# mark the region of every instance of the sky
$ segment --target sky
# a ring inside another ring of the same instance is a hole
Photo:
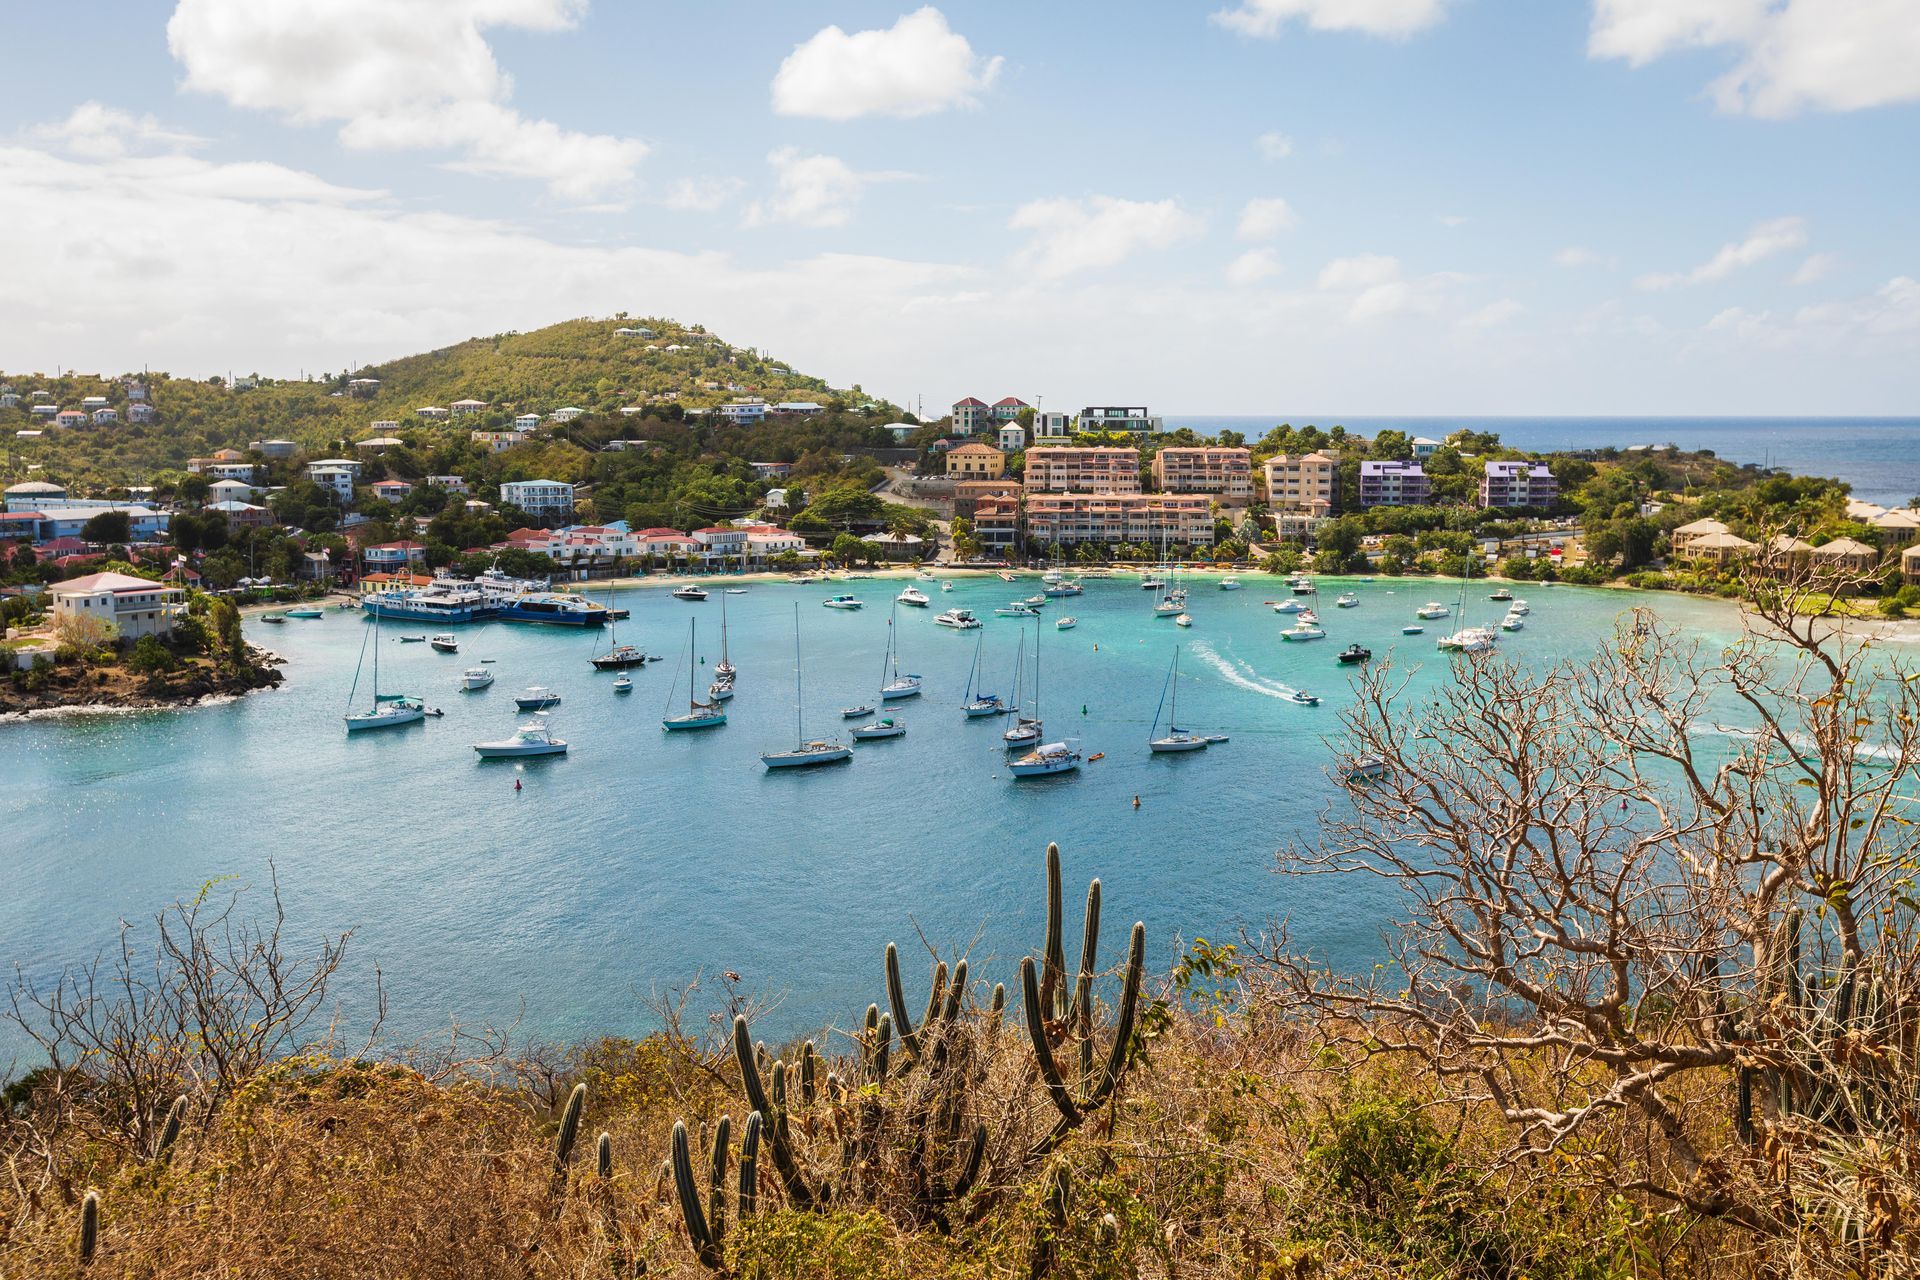
[[[0,85],[0,369],[300,375],[583,315],[668,315],[908,406],[1014,395],[1047,407],[1143,403],[1166,413],[1527,414],[1913,414],[1920,408],[1920,0],[1149,0],[808,4],[792,0],[91,0],[86,4],[0,4],[0,48],[18,51]]]

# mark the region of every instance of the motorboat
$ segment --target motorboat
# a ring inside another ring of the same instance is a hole
[[[458,651],[459,645],[457,637],[449,633],[439,633],[430,637],[429,641],[430,647],[439,652],[446,653],[454,653]]]
[[[1022,602],[1030,608],[1036,610],[1044,608],[1048,600],[1048,596],[1044,593],[1040,593],[1025,598]]]
[[[1343,609],[1357,607],[1360,602],[1359,597],[1354,592],[1345,592],[1336,598],[1336,607]]]
[[[936,575],[926,570],[922,569],[916,573],[916,580],[926,582],[936,581]]]
[[[861,609],[864,603],[854,596],[847,594],[837,594],[822,601],[823,606],[832,609],[852,611]]]
[[[1444,618],[1448,617],[1450,613],[1448,606],[1436,601],[1430,601],[1416,610],[1416,617],[1428,620]]]
[[[1039,746],[1029,753],[1011,762],[1009,768],[1014,777],[1020,778],[1056,774],[1076,770],[1083,760],[1079,748],[1080,740],[1076,738]]]
[[[1077,618],[1071,615],[1064,615],[1056,620],[1056,629],[1061,631],[1073,629],[1077,624]]]
[[[1303,577],[1290,582],[1290,591],[1296,595],[1309,595],[1317,593],[1317,589],[1312,579]]]
[[[1242,584],[1237,576],[1229,575],[1222,578],[1217,585],[1219,590],[1226,591],[1236,591],[1242,589]]]
[[[1182,612],[1175,617],[1174,621],[1176,625],[1183,628],[1187,628],[1193,626],[1193,620],[1189,614]]]
[[[734,697],[735,692],[734,681],[730,678],[722,678],[711,682],[709,689],[709,702],[722,702],[730,700]]]
[[[1524,616],[1530,614],[1530,606],[1526,600],[1516,598],[1510,603],[1508,611],[1509,615],[1519,615]]]
[[[994,612],[996,616],[1022,618],[1033,618],[1039,616],[1038,611],[1020,601],[1015,601],[1003,606],[997,607]]]
[[[747,588],[725,588],[725,594],[730,595],[744,595],[749,593]]]
[[[935,617],[933,621],[937,625],[961,630],[978,628],[983,625],[970,609],[950,609]]]
[[[941,592],[945,593],[953,591],[953,585],[951,582],[942,580],[940,587]]]
[[[873,715],[875,708],[871,705],[857,705],[843,708],[841,714],[844,720]]]
[[[1522,630],[1525,625],[1525,617],[1509,612],[1503,619],[1500,626],[1503,631],[1516,632]]]
[[[485,666],[468,668],[463,674],[461,680],[462,691],[477,691],[491,686],[495,680],[495,674]]]
[[[427,638],[425,635],[403,635],[396,638],[398,643],[421,643],[426,642]]]
[[[304,607],[287,610],[285,617],[292,619],[308,620],[321,618],[325,615],[322,610],[315,608]]]
[[[1298,705],[1309,706],[1319,706],[1321,698],[1304,690],[1296,690],[1285,699]]]
[[[1419,635],[1424,633],[1424,627],[1416,625],[1410,625],[1402,627],[1401,632],[1404,635]]]
[[[268,613],[260,616],[259,621],[269,624],[284,624],[286,620],[285,616],[277,613]]]
[[[1279,614],[1297,614],[1306,607],[1297,600],[1289,598],[1271,603],[1273,610]]]
[[[1385,776],[1388,771],[1385,761],[1381,757],[1368,755],[1356,757],[1349,761],[1346,768],[1345,779],[1349,784],[1375,780]]]
[[[1043,598],[1064,598],[1083,595],[1085,591],[1084,587],[1076,580],[1064,580],[1050,585],[1042,592]]]
[[[930,603],[930,597],[913,585],[907,585],[895,599],[898,603],[916,607],[927,607]]]
[[[516,706],[522,711],[535,711],[542,710],[561,704],[562,696],[548,688],[539,685],[527,688],[524,693],[515,697]]]
[[[1467,627],[1439,640],[1436,645],[1439,650],[1451,652],[1479,652],[1493,648],[1497,641],[1497,633],[1486,627]]]
[[[634,687],[632,677],[622,674],[613,681],[612,685],[613,691],[617,694],[630,694]]]
[[[997,575],[1002,581],[1009,582],[1017,581],[1017,575],[1010,571],[1005,569],[997,571]]]
[[[1143,578],[1139,585],[1143,590],[1162,590],[1166,585],[1165,581],[1157,576],[1149,574]]]
[[[590,660],[593,667],[599,670],[623,670],[644,665],[648,660],[647,655],[638,647],[628,644],[618,644],[606,652],[594,657]]]
[[[520,725],[509,738],[499,741],[475,743],[472,749],[483,759],[517,758],[565,754],[568,748],[567,741],[554,737],[544,718]]]
[[[688,584],[672,592],[673,598],[694,602],[705,602],[709,597],[709,591],[692,584]]]
[[[1502,602],[1512,601],[1514,597],[1510,589],[1505,587],[1499,587],[1488,596],[1490,601]]]
[[[1350,645],[1338,655],[1337,660],[1340,664],[1347,665],[1361,664],[1370,660],[1373,652],[1359,643],[1355,643]]]
[[[850,730],[850,736],[856,741],[870,741],[904,737],[907,731],[907,726],[891,717],[883,717],[870,723],[856,726]]]
[[[1293,626],[1283,629],[1280,634],[1282,640],[1288,642],[1303,642],[1326,639],[1326,632],[1320,626],[1297,622]]]

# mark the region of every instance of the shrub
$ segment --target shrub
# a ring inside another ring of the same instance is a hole
[[[153,675],[173,670],[177,665],[177,659],[159,639],[152,635],[139,637],[126,661],[127,670],[140,675]]]

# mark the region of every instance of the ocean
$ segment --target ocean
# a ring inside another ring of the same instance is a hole
[[[1085,596],[1050,602],[1039,628],[991,612],[1039,583],[970,579],[897,618],[903,667],[924,676],[924,696],[895,706],[909,736],[860,746],[850,765],[768,773],[757,756],[793,743],[795,603],[803,642],[807,732],[840,732],[839,707],[875,699],[897,579],[801,586],[761,583],[727,598],[731,656],[742,676],[724,729],[665,734],[659,720],[687,688],[676,661],[697,618],[702,672],[717,659],[721,598],[688,605],[653,587],[620,593],[634,615],[618,636],[660,654],[623,698],[587,662],[607,636],[494,623],[464,627],[456,656],[395,640],[419,624],[385,624],[381,644],[384,689],[420,693],[446,714],[418,726],[348,737],[341,722],[369,624],[355,611],[247,631],[286,659],[284,687],[222,705],[175,711],[82,715],[0,724],[0,831],[6,832],[8,891],[0,900],[0,960],[43,984],[114,945],[123,920],[142,930],[168,901],[249,884],[254,912],[277,876],[296,954],[331,932],[356,931],[336,992],[349,1021],[367,1017],[374,970],[385,976],[391,1035],[417,1037],[458,1021],[553,1038],[648,1031],[650,996],[731,970],[744,990],[778,995],[767,1032],[851,1024],[881,992],[883,946],[970,948],[976,975],[1011,983],[1018,957],[1041,943],[1043,848],[1058,840],[1074,899],[1092,876],[1105,882],[1106,956],[1116,956],[1132,919],[1146,921],[1153,966],[1167,968],[1185,938],[1223,938],[1286,917],[1297,941],[1344,968],[1371,964],[1400,908],[1376,882],[1279,877],[1272,856],[1284,842],[1313,839],[1319,814],[1342,798],[1330,777],[1351,676],[1334,655],[1355,639],[1410,671],[1413,693],[1453,677],[1432,639],[1400,635],[1425,600],[1456,600],[1456,583],[1414,580],[1321,584],[1325,642],[1281,644],[1276,580],[1255,573],[1238,593],[1195,582],[1190,631],[1150,616],[1151,597],[1128,578],[1090,583]],[[1715,647],[1739,627],[1731,606],[1692,598],[1554,586],[1526,588],[1534,614],[1505,649],[1542,662],[1587,654],[1627,608],[1644,602]],[[1016,782],[1007,774],[996,721],[966,720],[959,710],[979,640],[988,688],[1007,692],[1020,635],[1039,643],[1042,708],[1051,736],[1074,735],[1103,758],[1070,775]],[[515,726],[514,692],[539,683],[562,693],[553,728],[573,745],[566,758],[482,764],[469,748]],[[1151,756],[1145,746],[1176,644],[1182,646],[1182,726],[1231,739],[1193,756]],[[932,625],[932,613],[955,604],[977,611],[985,629],[962,634]],[[460,672],[489,658],[499,682],[481,693],[456,692]],[[822,609],[822,598],[848,589],[868,602],[858,614]],[[1467,613],[1490,624],[1499,610],[1475,587]],[[22,1040],[0,1026],[0,1076]],[[1317,709],[1284,700],[1300,686],[1324,696]],[[1333,609],[1332,595],[1351,585],[1361,607]]]
[[[1284,413],[1271,415],[1169,414],[1164,417],[1168,427],[1186,426],[1208,436],[1230,428],[1256,440],[1276,424],[1332,426],[1338,423],[1364,435],[1391,428],[1440,440],[1455,430],[1493,431],[1514,447],[1540,451],[1671,443],[1687,449],[1708,449],[1731,462],[1779,467],[1796,474],[1835,478],[1849,484],[1855,497],[1885,505],[1906,505],[1920,494],[1920,418],[1734,417],[1357,417]]]

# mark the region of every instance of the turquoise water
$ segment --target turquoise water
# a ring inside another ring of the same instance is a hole
[[[587,662],[607,637],[493,623],[463,628],[457,656],[393,640],[418,624],[387,624],[381,651],[384,688],[420,692],[447,714],[426,724],[348,738],[341,720],[367,624],[357,612],[248,628],[252,639],[287,658],[285,687],[229,704],[176,712],[79,716],[0,725],[0,822],[9,890],[0,904],[0,960],[43,978],[113,942],[120,920],[137,922],[217,876],[261,886],[276,868],[295,945],[348,928],[358,930],[341,992],[348,1016],[363,1014],[373,965],[385,973],[395,1034],[520,1017],[523,1032],[555,1037],[645,1030],[647,994],[722,969],[786,998],[776,1021],[797,1029],[850,1019],[878,994],[884,943],[969,947],[997,980],[1040,936],[1039,857],[1049,838],[1060,842],[1071,882],[1104,877],[1110,950],[1133,918],[1147,921],[1152,963],[1168,963],[1177,937],[1216,936],[1288,915],[1298,938],[1342,966],[1370,963],[1392,906],[1360,881],[1285,880],[1272,873],[1273,850],[1310,830],[1337,793],[1325,774],[1349,677],[1334,657],[1352,639],[1421,664],[1415,684],[1451,678],[1431,642],[1458,620],[1429,623],[1425,637],[1399,635],[1424,600],[1455,598],[1455,583],[1322,580],[1326,642],[1287,646],[1266,600],[1285,594],[1281,581],[1254,574],[1237,594],[1195,582],[1190,631],[1150,617],[1151,596],[1128,578],[1092,583],[1083,597],[1050,602],[1039,631],[1048,737],[1071,732],[1104,758],[1071,775],[1013,782],[1004,766],[997,720],[966,721],[958,710],[977,636],[932,626],[937,610],[962,604],[983,616],[989,686],[1006,689],[1021,624],[990,609],[1040,585],[973,579],[898,619],[904,667],[925,677],[925,697],[894,706],[911,728],[905,739],[861,745],[850,765],[767,773],[757,756],[793,743],[793,602],[800,601],[809,731],[840,731],[839,707],[875,700],[895,580],[799,587],[764,583],[726,601],[740,692],[719,731],[665,734],[659,724],[693,617],[709,664],[717,658],[721,596],[690,605],[652,588],[621,593],[634,615],[619,636],[662,654],[621,698]],[[1737,614],[1714,601],[1531,585],[1532,618],[1504,648],[1546,659],[1589,652],[1623,609],[1641,601],[1718,641],[1736,633]],[[514,692],[537,682],[563,693],[553,726],[573,747],[566,758],[480,764],[469,747],[515,726]],[[1183,644],[1182,726],[1233,740],[1192,756],[1150,757],[1144,744],[1175,641]],[[484,693],[456,692],[460,671],[490,657],[499,682]],[[818,601],[848,589],[868,602],[859,614],[825,610]],[[1498,620],[1481,584],[1468,595],[1470,621]],[[1281,701],[1300,685],[1325,697],[1316,710]],[[1363,606],[1339,611],[1332,596],[1351,585]],[[17,1042],[0,1031],[0,1075]],[[1052,619],[1071,611],[1079,627],[1057,633]]]

